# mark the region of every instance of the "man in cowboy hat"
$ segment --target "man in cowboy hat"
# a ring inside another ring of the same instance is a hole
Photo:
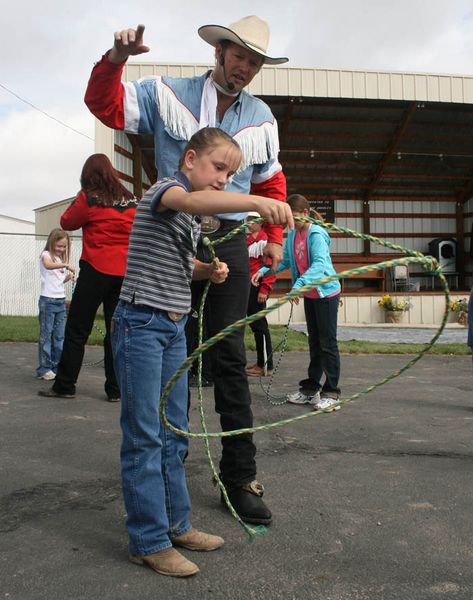
[[[177,169],[182,151],[190,137],[200,128],[210,126],[219,127],[235,138],[243,151],[243,164],[226,189],[286,200],[286,181],[277,157],[279,148],[277,124],[268,105],[244,91],[264,64],[278,65],[288,61],[285,57],[274,58],[268,55],[269,28],[266,22],[255,16],[247,16],[229,26],[207,25],[199,28],[198,34],[215,48],[215,67],[201,76],[188,78],[150,77],[127,83],[121,81],[124,64],[129,57],[150,51],[143,43],[144,26],[115,33],[114,45],[94,68],[86,92],[85,101],[91,112],[107,126],[134,134],[153,134],[155,142],[155,160],[159,177],[172,176]],[[252,427],[251,399],[245,369],[244,330],[240,329],[211,348],[216,407],[224,431]],[[256,479],[255,445],[250,434],[222,438],[221,476],[233,505],[243,520],[257,524],[270,524],[272,515],[262,499],[263,487]],[[211,286],[207,301],[207,329],[209,337],[246,315],[249,287],[248,261],[245,236],[243,232],[218,247],[219,258],[228,264],[230,272],[226,282],[218,286]],[[211,239],[218,238],[245,221],[246,213],[228,214],[215,215],[202,223],[202,232]],[[281,258],[282,226],[265,224],[268,240],[264,254],[272,261],[274,269]]]

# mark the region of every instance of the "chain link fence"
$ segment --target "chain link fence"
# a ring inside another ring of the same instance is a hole
[[[39,264],[40,256],[46,243],[47,237],[31,234],[0,233],[0,315],[25,316],[34,316],[38,314],[38,302],[40,291],[40,275]],[[78,236],[71,237],[71,253],[70,262],[78,269],[82,246],[82,238]],[[66,300],[70,300],[73,287],[72,281],[65,284]]]

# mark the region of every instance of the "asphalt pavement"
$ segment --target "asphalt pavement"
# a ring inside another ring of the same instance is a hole
[[[201,441],[192,442],[187,467],[194,526],[223,536],[227,542],[218,552],[198,554],[182,551],[200,566],[201,574],[186,580],[168,578],[128,562],[119,470],[119,405],[105,402],[102,365],[83,367],[75,400],[38,398],[36,391],[51,384],[34,379],[36,345],[4,343],[0,345],[0,483],[0,598],[11,600],[192,600],[197,599],[270,600],[471,600],[473,596],[473,449],[472,356],[427,356],[400,377],[344,406],[338,412],[315,416],[256,434],[258,477],[265,485],[265,498],[275,518],[267,533],[250,543],[242,529],[220,505]],[[255,424],[263,424],[306,413],[308,408],[280,403],[285,394],[295,390],[307,367],[307,352],[285,353],[268,395],[264,389],[269,380],[251,379]],[[342,356],[342,397],[364,389],[405,364],[409,357],[396,355]],[[212,388],[203,390],[209,430],[220,429],[213,409]],[[196,400],[191,409],[191,430],[200,430]],[[86,361],[99,360],[101,348],[87,348]],[[218,460],[219,441],[211,441],[213,457]]]

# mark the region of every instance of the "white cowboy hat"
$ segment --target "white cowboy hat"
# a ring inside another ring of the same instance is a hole
[[[280,57],[276,58],[268,56],[266,52],[269,42],[269,27],[267,22],[253,15],[244,17],[226,27],[212,24],[201,26],[198,30],[199,36],[214,47],[223,40],[228,40],[234,43],[258,54],[263,58],[263,63],[274,65],[286,63],[289,59],[285,57]]]

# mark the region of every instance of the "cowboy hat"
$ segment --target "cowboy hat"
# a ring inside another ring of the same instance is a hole
[[[228,40],[244,48],[256,53],[263,58],[263,63],[274,65],[286,63],[289,59],[285,57],[280,57],[276,58],[268,56],[266,53],[269,41],[269,27],[267,22],[253,15],[244,17],[226,27],[212,24],[201,26],[198,30],[198,34],[205,41],[215,47],[218,43],[224,40]]]

